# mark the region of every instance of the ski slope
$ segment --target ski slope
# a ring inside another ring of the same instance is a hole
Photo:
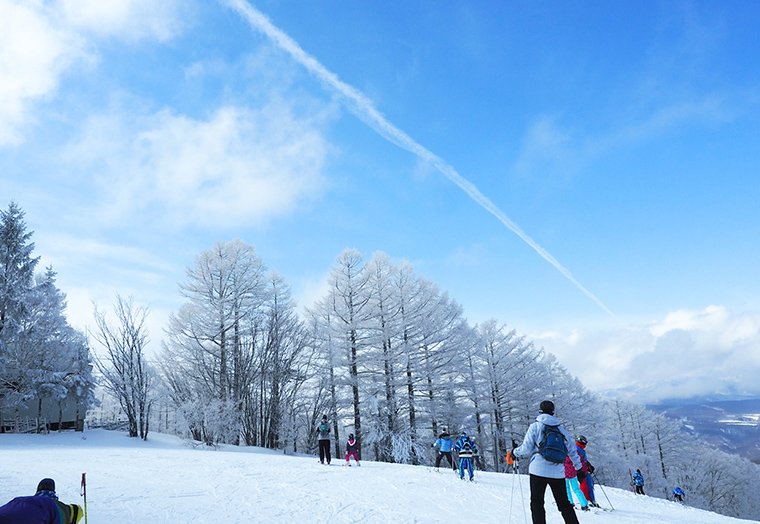
[[[152,433],[147,442],[126,437],[125,433],[94,429],[83,433],[52,433],[48,435],[0,434],[0,505],[19,495],[33,494],[39,480],[47,476],[55,479],[62,502],[84,504],[79,490],[82,472],[86,472],[88,522],[114,524],[190,523],[197,524],[274,523],[342,524],[347,523],[438,523],[465,522],[483,524],[525,524],[530,523],[528,477],[476,471],[476,483],[461,481],[452,471],[442,467],[439,473],[428,467],[363,462],[361,467],[345,467],[344,460],[333,460],[331,467],[323,466],[313,456],[289,456],[258,448],[222,447],[218,449],[198,448],[176,437]],[[655,498],[637,496],[619,489],[603,488],[616,511],[578,512],[580,523],[629,524],[733,524],[753,522],[726,517]],[[548,491],[546,508],[548,524],[563,523]],[[609,508],[607,500],[599,489],[597,500]]]

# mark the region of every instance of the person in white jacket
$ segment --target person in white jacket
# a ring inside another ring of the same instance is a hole
[[[579,524],[573,505],[568,499],[565,483],[565,471],[564,460],[559,463],[550,462],[540,453],[539,444],[542,440],[545,426],[557,426],[565,441],[565,446],[573,465],[577,471],[579,482],[585,477],[577,450],[570,436],[554,415],[554,406],[553,402],[546,400],[540,403],[539,414],[535,421],[529,427],[521,445],[513,450],[514,455],[520,457],[530,456],[530,462],[529,467],[531,500],[530,504],[533,524],[546,524],[546,515],[544,505],[546,486],[550,487],[558,508],[566,524]]]

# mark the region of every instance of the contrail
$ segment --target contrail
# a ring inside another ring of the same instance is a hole
[[[351,112],[386,139],[434,166],[438,171],[462,189],[469,197],[494,216],[524,241],[612,317],[617,318],[599,299],[582,285],[550,254],[530,237],[473,184],[462,176],[449,164],[414,140],[403,131],[392,124],[376,109],[372,101],[354,87],[340,80],[336,74],[328,70],[315,58],[304,51],[296,41],[271,23],[269,19],[245,0],[219,0],[224,4],[235,10],[247,20],[253,29],[261,32],[330,89],[338,94]]]

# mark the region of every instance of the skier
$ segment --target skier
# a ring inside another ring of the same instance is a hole
[[[581,506],[581,510],[585,511],[589,511],[588,500],[585,495],[580,486],[577,478],[577,474],[569,455],[568,455],[565,461],[565,481],[568,499],[572,505],[573,501],[573,491]]]
[[[512,449],[507,454],[505,458],[507,465],[507,472],[516,473],[519,471],[519,461],[514,455]]]
[[[447,431],[446,431],[445,427],[442,433],[441,433],[436,441],[432,446],[434,448],[438,447],[439,449],[436,458],[435,467],[438,471],[442,458],[445,456],[449,462],[451,467],[456,471],[456,467],[452,458],[452,450],[454,443]]]
[[[469,480],[474,481],[473,456],[477,455],[478,451],[475,443],[467,434],[465,430],[460,438],[456,443],[455,448],[458,453],[460,463],[459,464],[459,476],[464,481],[465,471],[469,472]]]
[[[640,470],[641,469],[637,469],[632,478],[635,489],[635,493],[638,494],[645,495],[643,485],[644,487],[644,478]]]
[[[24,523],[47,524],[75,524],[79,522],[83,514],[82,508],[76,504],[65,504],[59,501],[55,489],[54,479],[46,478],[39,482],[36,494],[32,496],[24,496],[15,498],[0,508],[0,524],[20,524]]]
[[[519,473],[519,458],[514,454],[514,450],[518,447],[518,443],[512,438],[512,448],[507,454],[505,458],[508,466],[507,471],[514,473]]]
[[[329,465],[331,461],[330,438],[330,429],[326,415],[323,415],[321,422],[317,428],[319,449],[320,463],[324,464],[326,459],[327,464]]]
[[[589,503],[593,507],[600,507],[595,500],[593,474],[595,470],[593,466],[588,460],[585,448],[588,443],[586,437],[582,435],[577,435],[575,444],[585,473],[587,474],[584,482],[579,482],[580,487]]]
[[[359,452],[358,445],[354,437],[354,434],[349,434],[348,439],[346,446],[346,452],[345,456],[346,460],[346,465],[350,466],[349,460],[352,455],[358,467],[360,466],[359,457]]]
[[[685,492],[679,487],[676,487],[673,491],[674,500],[678,502],[683,502],[683,496],[685,496]]]
[[[566,443],[570,441],[570,436],[554,415],[554,405],[551,401],[545,400],[539,405],[539,414],[534,422],[530,425],[520,446],[513,451],[517,457],[530,456],[529,474],[530,473],[531,506],[532,520],[533,524],[546,524],[546,517],[544,503],[546,487],[550,487],[565,524],[579,524],[573,506],[568,499],[565,483],[565,475],[564,458],[559,462],[549,461],[544,455],[541,444],[543,440],[548,440],[549,428],[556,428]],[[582,469],[580,459],[575,446],[565,444],[565,451],[570,458],[580,482],[585,478],[585,473]]]

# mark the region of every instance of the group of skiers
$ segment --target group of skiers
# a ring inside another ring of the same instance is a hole
[[[550,488],[565,524],[578,524],[573,498],[574,494],[584,512],[590,507],[600,507],[594,495],[594,466],[589,462],[585,449],[589,440],[581,434],[573,440],[554,414],[555,407],[552,401],[546,400],[540,403],[538,416],[528,429],[520,446],[513,440],[513,449],[506,454],[507,465],[512,472],[517,473],[520,457],[529,457],[530,503],[533,524],[546,524],[545,503],[546,487]],[[456,443],[445,428],[431,447],[438,450],[434,466],[438,470],[443,459],[447,459],[450,466],[457,471],[452,452],[456,449],[459,459],[458,470],[459,477],[464,481],[466,472],[470,481],[474,480],[473,458],[478,456],[478,449],[474,440],[464,431]],[[330,430],[326,414],[318,427],[319,439],[320,462],[330,464]],[[636,494],[644,495],[644,479],[639,469],[631,476]],[[352,433],[346,445],[346,465],[351,455],[359,463],[356,442]],[[674,500],[682,502],[685,493],[678,487],[673,490]]]
[[[452,467],[456,472],[457,467],[454,463],[452,456],[452,449],[457,451],[459,459],[459,476],[463,481],[465,477],[465,473],[468,473],[468,477],[470,481],[474,481],[474,474],[473,461],[474,457],[478,455],[478,449],[476,444],[465,431],[455,444],[445,427],[432,447],[438,449],[435,466],[436,470],[439,468],[442,458],[445,456]]]
[[[322,419],[317,428],[319,449],[320,463],[330,465],[331,461],[331,430],[328,422],[327,415],[323,415]],[[347,466],[350,466],[350,458],[353,457],[357,466],[360,466],[358,444],[355,438],[354,434],[349,434],[346,446],[345,458]]]
[[[468,473],[470,482],[474,480],[473,456],[474,457],[478,455],[478,450],[474,440],[473,441],[465,431],[455,445],[455,450],[457,451],[459,458],[459,473],[460,479],[464,480],[466,471]]]

